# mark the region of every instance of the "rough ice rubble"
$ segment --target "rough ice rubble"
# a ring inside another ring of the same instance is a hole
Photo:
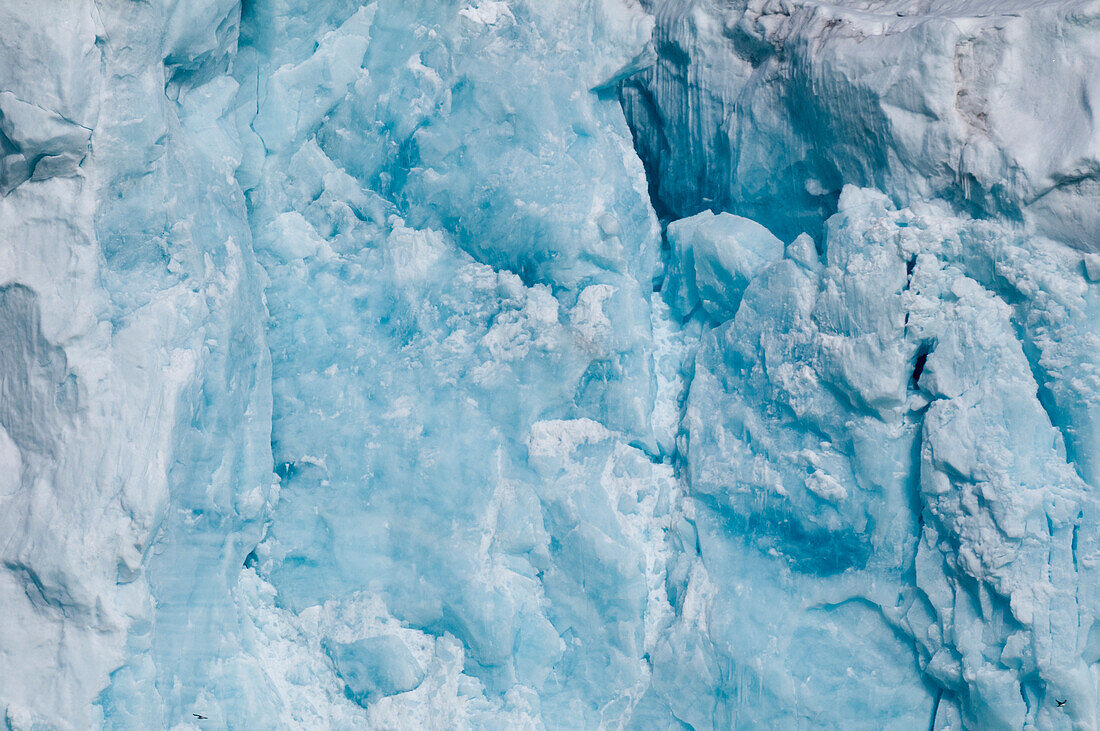
[[[694,365],[684,424],[687,482],[700,507],[702,558],[715,582],[734,629],[711,631],[711,639],[737,668],[757,667],[769,716],[740,707],[731,716],[740,722],[787,723],[801,711],[804,719],[847,727],[882,701],[878,723],[909,727],[931,717],[937,726],[1058,727],[1070,719],[1086,728],[1096,723],[1095,609],[1096,502],[1090,464],[1073,457],[1063,430],[1069,408],[1081,416],[1069,438],[1091,431],[1096,412],[1097,351],[1091,322],[1100,304],[1096,287],[1087,281],[1078,252],[1002,225],[953,217],[944,203],[897,210],[881,194],[847,189],[825,229],[823,262],[796,245],[750,283],[734,318],[704,334]],[[1058,328],[1065,340],[1032,363],[1024,322],[1034,329]],[[896,647],[899,635],[915,643],[920,672]],[[864,680],[861,684],[835,683],[846,667]],[[1077,699],[1073,711],[1055,708],[1053,698]],[[751,580],[761,575],[780,577],[776,584]],[[776,647],[768,638],[795,638]]]
[[[848,189],[818,240],[788,235],[832,208],[792,196],[785,215],[760,213],[788,246],[757,225],[719,213],[672,224],[664,278],[644,179],[610,86],[646,61],[649,20],[620,3],[251,3],[239,26],[235,2],[215,2],[85,5],[61,31],[45,32],[29,5],[6,5],[40,42],[8,46],[5,85],[42,113],[10,113],[4,256],[3,324],[4,432],[6,544],[4,658],[0,695],[9,725],[186,725],[196,709],[223,725],[354,727],[720,726],[953,727],[1095,725],[1096,642],[1097,286],[1082,255],[1009,222],[970,220],[959,200],[892,162],[882,182],[910,176],[918,194],[845,170],[839,181],[878,185],[910,205],[899,209],[875,192]],[[1088,213],[1088,176],[1064,186],[1071,209]],[[709,136],[682,138],[682,147],[714,156]],[[55,115],[91,129],[90,145],[77,129],[54,133]],[[56,88],[35,90],[42,68],[58,69]],[[759,151],[773,169],[785,147]],[[61,514],[87,521],[60,533]],[[659,64],[680,58],[658,42]],[[643,152],[652,128],[634,125]],[[952,205],[918,200],[942,192]]]
[[[662,528],[672,520],[679,492],[668,466],[653,464],[645,449],[655,448],[648,422],[653,407],[649,299],[660,240],[639,163],[615,95],[591,90],[612,83],[646,48],[649,24],[644,15],[613,3],[441,5],[392,2],[339,10],[304,38],[275,5],[246,18],[241,79],[256,73],[255,119],[246,119],[266,153],[245,167],[258,255],[268,274],[274,402],[273,442],[281,495],[268,532],[249,563],[278,592],[279,604],[298,618],[320,603],[344,609],[372,601],[401,622],[437,637],[414,671],[389,665],[379,674],[420,678],[425,687],[381,697],[356,677],[379,660],[369,647],[396,640],[369,628],[341,639],[327,626],[311,647],[323,683],[335,670],[375,723],[400,723],[411,715],[481,725],[623,725],[646,688],[645,654],[671,616],[662,585],[668,550]],[[296,669],[274,667],[274,683],[294,695]],[[299,101],[294,80],[319,77],[325,82]],[[583,7],[596,15],[592,27],[560,22]],[[256,29],[275,29],[286,36],[258,36]]]
[[[829,667],[843,648],[896,636],[915,643],[922,679],[897,667],[889,715],[912,726],[923,713],[937,727],[1096,725],[1094,602],[1097,378],[1095,211],[1096,136],[1090,114],[1096,75],[1094,4],[1049,3],[1021,8],[974,3],[697,3],[655,3],[658,64],[625,83],[622,96],[661,210],[684,213],[714,207],[760,218],[789,240],[786,259],[761,272],[745,291],[735,318],[704,334],[690,376],[682,440],[690,493],[699,501],[702,557],[719,591],[752,576],[790,574],[788,613],[764,585],[749,602],[725,599],[743,623],[724,646],[716,631],[710,637],[742,669],[767,656],[758,683],[781,711],[850,726],[844,707],[814,701],[844,694],[801,668]],[[704,215],[669,225],[671,275],[701,276],[675,232],[711,224]],[[790,638],[809,625],[837,645],[761,646],[759,638]],[[723,290],[737,267],[691,284]],[[674,279],[664,289],[686,314],[692,303]],[[737,707],[732,718],[765,722],[759,712]],[[849,183],[877,186],[887,194],[845,189]],[[816,627],[818,607],[839,609]],[[819,247],[796,233],[821,231]],[[882,621],[851,617],[865,608]],[[1068,696],[1071,712],[1052,703]]]
[[[641,131],[639,151],[653,171],[658,204],[679,217],[713,206],[758,220],[788,240],[804,230],[816,235],[845,184],[878,188],[900,205],[933,198],[949,200],[961,211],[1027,221],[1038,233],[1095,252],[1100,235],[1100,131],[1093,114],[1100,98],[1100,45],[1096,42],[1097,5],[1089,0],[996,1],[974,0],[670,0],[643,3],[656,15],[657,64],[628,83],[623,97],[632,125]]]

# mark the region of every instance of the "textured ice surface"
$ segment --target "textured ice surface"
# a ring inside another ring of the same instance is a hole
[[[1068,249],[989,224],[953,218],[939,205],[896,211],[882,195],[848,188],[826,227],[823,260],[803,260],[796,250],[755,277],[733,320],[704,334],[696,360],[684,424],[689,485],[706,515],[702,555],[706,565],[725,554],[752,600],[728,600],[739,620],[731,658],[739,666],[760,660],[774,678],[766,684],[769,708],[789,708],[806,699],[811,720],[833,717],[841,728],[862,720],[842,716],[846,708],[868,710],[857,698],[835,707],[835,698],[884,682],[884,717],[909,728],[932,713],[929,695],[937,697],[937,724],[960,716],[968,727],[1058,726],[1066,717],[1051,707],[1051,698],[1085,698],[1073,712],[1085,726],[1095,724],[1094,680],[1081,654],[1094,621],[1094,572],[1096,500],[1084,478],[1090,466],[1072,458],[1059,422],[1076,409],[1082,434],[1095,421],[1097,350],[1070,354],[1072,339],[1091,340],[1086,321],[1099,305]],[[1067,338],[1054,354],[1014,323],[1056,320]],[[842,653],[852,648],[889,648],[898,635],[912,637],[927,691],[909,657]],[[1060,285],[1026,300],[1018,288],[1043,279]],[[756,575],[780,576],[786,599],[770,583],[751,585]],[[836,680],[846,666],[866,680],[854,686]],[[792,639],[788,647],[770,645],[775,636]],[[1073,363],[1072,374],[1049,366]]]
[[[788,239],[805,230],[817,235],[823,218],[835,211],[841,188],[848,184],[879,188],[901,205],[935,196],[949,200],[957,210],[1027,222],[1034,231],[1093,252],[1100,242],[1100,130],[1093,111],[1100,103],[1100,47],[1095,36],[1100,10],[1092,0],[646,0],[656,19],[657,64],[627,84],[623,101],[634,126],[643,131],[639,151],[652,169],[657,205],[677,216],[716,206],[760,221]]]
[[[764,227],[756,222],[724,213],[717,215],[706,211],[690,218],[678,220],[668,225],[667,236],[670,248],[668,280],[664,290],[667,298],[681,317],[687,317],[698,306],[708,317],[719,322],[730,319],[738,308],[747,285],[767,265],[783,256],[784,244]]]
[[[1095,728],[1100,721],[1100,237],[1097,127],[1100,30],[1095,2],[712,0],[479,0],[73,1],[52,15],[30,0],[0,2],[0,467],[0,708],[8,728]]]

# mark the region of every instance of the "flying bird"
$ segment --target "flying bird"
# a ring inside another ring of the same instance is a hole
[[[191,714],[198,719],[201,720],[207,720],[207,717],[203,715],[196,713]]]
[[[1055,699],[1056,701],[1057,707],[1063,707],[1066,703],[1067,702],[1065,699],[1059,700],[1060,699]]]

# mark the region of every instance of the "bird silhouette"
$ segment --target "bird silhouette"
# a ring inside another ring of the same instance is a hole
[[[1060,699],[1055,699],[1056,701],[1057,707],[1064,707],[1067,701],[1065,699],[1059,700]]]
[[[201,720],[207,720],[207,717],[203,715],[196,713],[191,714],[198,719]]]

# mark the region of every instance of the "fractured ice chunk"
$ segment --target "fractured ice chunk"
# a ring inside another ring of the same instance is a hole
[[[345,643],[331,641],[323,643],[324,649],[335,665],[337,672],[347,685],[347,691],[350,697],[364,707],[379,698],[413,690],[423,681],[426,672],[400,637],[383,635]]]
[[[88,151],[91,130],[68,120],[54,112],[21,100],[9,91],[0,91],[0,193],[6,193],[27,179],[39,180],[62,175],[73,175]]]
[[[736,312],[748,282],[768,264],[781,258],[784,251],[783,243],[763,226],[751,220],[724,212],[717,214],[707,211],[669,224],[667,234],[672,249],[669,270],[669,298],[681,317],[686,317],[699,304],[710,319],[719,322],[731,319]]]
[[[1083,263],[1086,275],[1090,282],[1100,282],[1100,254],[1094,253],[1086,253],[1083,258]]]

